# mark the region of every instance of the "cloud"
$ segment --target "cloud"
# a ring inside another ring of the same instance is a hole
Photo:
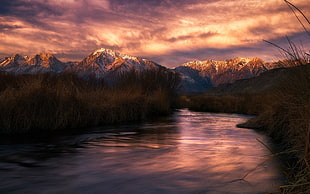
[[[0,31],[7,31],[21,28],[23,27],[15,24],[15,25],[0,24]]]
[[[196,34],[182,35],[177,37],[173,37],[166,40],[166,41],[171,42],[175,42],[187,40],[192,39],[204,39],[208,38],[217,34],[218,33],[208,32],[204,32],[206,33]]]
[[[174,65],[185,62],[189,60],[211,58],[225,58],[237,55],[242,56],[261,56],[266,59],[272,57],[272,52],[265,52],[264,45],[261,45],[262,39],[277,40],[285,35],[300,37],[303,31],[296,19],[284,2],[276,0],[265,1],[253,0],[244,1],[240,0],[148,0],[87,0],[2,0],[0,10],[0,58],[7,54],[16,53],[33,54],[43,52],[49,52],[58,55],[67,60],[80,60],[94,50],[103,47],[114,49],[126,53],[137,56],[144,56],[156,60],[160,63]],[[310,10],[310,6],[307,0],[300,0],[293,3],[304,10]]]

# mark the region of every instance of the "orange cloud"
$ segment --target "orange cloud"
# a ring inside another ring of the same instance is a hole
[[[63,58],[74,60],[80,59],[94,50],[100,47],[112,48],[125,53],[157,59],[165,65],[169,65],[172,60],[175,64],[187,62],[183,60],[212,58],[221,56],[226,58],[231,56],[223,53],[239,54],[246,56],[252,56],[254,52],[243,48],[253,48],[261,45],[262,39],[275,40],[286,35],[297,37],[303,30],[290,10],[284,2],[276,0],[267,1],[251,0],[247,1],[237,0],[233,1],[217,0],[197,0],[193,1],[187,0],[160,0],[156,1],[122,0],[106,0],[102,1],[96,0],[83,1],[79,0],[49,0],[44,2],[37,0],[28,1],[24,0],[3,0],[0,12],[0,57],[15,53],[33,54],[39,52],[50,52],[54,54],[62,54]],[[307,0],[297,0],[293,2],[309,15],[310,6]],[[257,56],[264,56],[268,58],[261,48],[257,48]],[[173,60],[168,58],[186,51],[186,56],[180,56]],[[199,51],[205,49],[205,56]]]

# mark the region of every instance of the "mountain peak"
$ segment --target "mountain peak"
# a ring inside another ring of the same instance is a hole
[[[246,79],[252,77],[258,76],[259,74],[268,70],[264,61],[258,58],[251,58],[237,57],[235,58],[226,60],[218,61],[213,60],[197,61],[190,62],[182,65],[193,69],[199,71],[199,75],[205,78],[209,78],[213,86],[217,86],[221,84],[227,83],[231,83],[237,80],[242,79]],[[182,69],[181,70],[183,74],[190,74]]]
[[[133,70],[143,71],[143,70],[160,68],[160,65],[148,60],[120,53],[113,50],[104,48],[100,48],[91,53],[88,57],[84,58],[81,62],[75,65],[75,71],[81,74],[87,75],[87,74],[91,75],[91,74],[98,78],[110,76],[110,78],[112,74],[116,74]]]
[[[61,63],[54,55],[47,53],[40,53],[42,54],[37,54],[27,60],[27,63],[30,65],[37,65],[42,66],[47,68],[51,66],[52,64]]]
[[[45,59],[56,58],[53,54],[46,53],[42,53],[35,56],[39,56],[41,59]]]
[[[93,56],[97,56],[95,57],[105,55],[104,57],[108,56],[114,58],[114,59],[121,58],[124,60],[128,59],[133,60],[139,60],[138,57],[136,57],[125,54],[115,51],[111,49],[103,48],[101,48],[96,50],[90,55]]]
[[[233,59],[233,61],[237,61],[247,63],[251,61],[252,60],[254,59],[251,58],[241,57],[237,57]]]
[[[116,52],[111,49],[101,48],[96,50],[91,54],[93,55],[97,55],[99,53],[100,54],[105,53],[109,54],[113,56],[117,56],[115,55],[120,54]]]
[[[42,54],[37,54],[31,57],[19,55],[20,54],[16,54],[6,58],[2,61],[0,63],[0,69],[8,72],[21,73],[34,73],[55,72],[62,72],[66,67],[68,65],[58,60],[54,55],[47,53],[40,53]]]
[[[15,54],[11,56],[4,59],[0,61],[0,66],[17,66],[21,64],[27,60],[28,59],[27,56],[23,57],[23,56],[19,54]]]

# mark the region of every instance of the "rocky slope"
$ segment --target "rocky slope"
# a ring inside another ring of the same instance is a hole
[[[11,72],[19,74],[38,73],[43,73],[52,72],[59,73],[64,71],[69,65],[68,63],[64,63],[60,61],[54,56],[50,54],[38,54],[29,58],[30,57],[24,56],[22,56],[18,54],[13,55],[13,56],[2,59],[0,63],[0,70],[8,72]]]
[[[304,65],[296,66],[289,68],[275,68],[265,72],[261,73],[259,76],[247,79],[238,80],[232,83],[223,84],[217,87],[207,89],[205,92],[209,94],[224,94],[228,95],[235,94],[241,94],[248,93],[246,94],[267,93],[277,91],[283,90],[283,86],[291,84],[292,80],[289,80],[293,77],[299,77],[304,75],[298,75],[302,72],[310,72],[310,64],[306,64]]]
[[[258,76],[262,73],[272,69],[279,68],[284,68],[289,67],[288,63],[277,61],[279,62],[268,63],[258,58],[251,58],[253,59],[245,58],[234,58],[236,59],[217,61],[213,60],[199,61],[195,61],[186,63],[174,69],[176,71],[182,74],[184,83],[183,85],[185,91],[197,92],[201,92],[208,88],[216,87],[222,84],[232,83],[237,80],[246,79]],[[198,87],[192,87],[196,85]]]
[[[202,92],[208,88],[210,88],[213,86],[209,77],[204,77],[199,74],[201,73],[199,70],[191,68],[191,67],[184,66],[180,66],[176,68],[173,70],[181,74],[181,91],[187,93],[191,93]]]
[[[113,51],[113,50],[101,48],[97,50],[92,53],[87,57],[80,62],[72,65],[70,70],[82,76],[93,76],[99,78],[111,79],[116,76],[124,72],[135,70],[140,71],[161,68],[165,68],[149,60],[131,56]]]

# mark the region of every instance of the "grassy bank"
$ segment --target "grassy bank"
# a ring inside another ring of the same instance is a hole
[[[260,114],[256,117],[241,125],[241,126],[254,128],[265,131],[269,135],[282,146],[282,154],[279,155],[285,163],[288,171],[286,173],[290,181],[288,184],[281,187],[284,193],[310,193],[310,68],[309,64],[308,67],[295,69],[296,71],[288,77],[286,82],[281,85],[274,95],[276,100],[272,103]]]
[[[252,115],[256,115],[263,111],[267,106],[270,106],[268,102],[272,102],[274,97],[272,93],[264,94],[252,94],[248,93],[238,94],[224,94],[226,95],[218,94],[210,94],[206,93],[201,95],[189,95],[180,97],[180,106],[189,108],[190,110],[197,111],[211,112],[232,113],[247,114]],[[264,99],[264,101],[261,100]]]
[[[120,75],[121,80],[112,86],[108,86],[102,81],[89,79],[85,80],[71,74],[56,75],[50,74],[26,75],[16,75],[4,73],[0,73],[0,134],[20,134],[33,132],[42,133],[95,126],[114,123],[137,121],[143,120],[155,116],[169,114],[171,111],[179,82],[179,76],[175,73],[164,70],[150,70],[143,72],[130,72]]]
[[[258,115],[243,124],[238,125],[241,127],[253,128],[264,132],[275,140],[280,146],[282,150],[278,154],[286,167],[286,174],[289,181],[287,185],[281,186],[282,193],[310,193],[310,64],[292,68],[282,73],[281,79],[274,81],[273,90],[257,93],[244,93],[222,94],[216,95],[214,91],[210,94],[206,93],[202,95],[191,95],[181,97],[181,104],[188,107],[193,110],[200,111],[253,114]],[[254,80],[252,87],[255,88]],[[238,89],[238,92],[242,90]]]

